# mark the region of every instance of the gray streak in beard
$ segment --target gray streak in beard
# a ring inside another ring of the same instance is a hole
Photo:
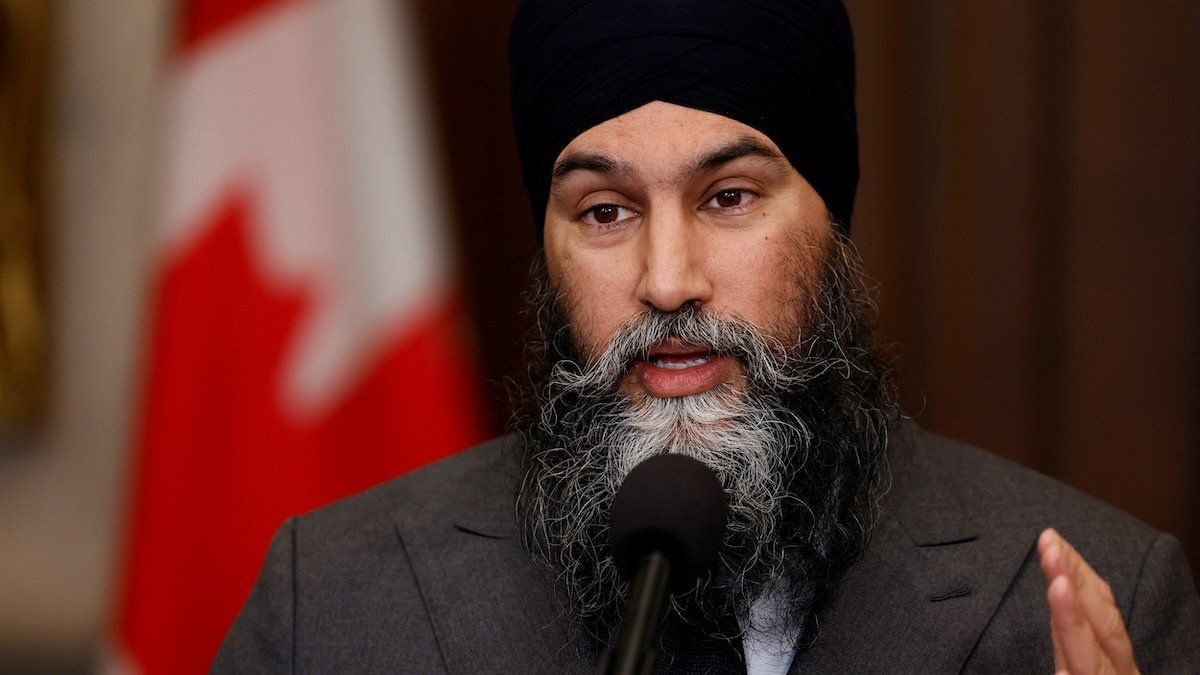
[[[730,523],[722,553],[722,576],[708,580],[674,606],[674,617],[732,614],[746,625],[750,603],[766,588],[783,587],[803,600],[793,615],[781,617],[782,629],[800,633],[838,574],[859,554],[872,520],[871,498],[887,427],[895,416],[887,371],[870,344],[871,306],[859,287],[849,243],[838,239],[816,292],[809,293],[804,313],[814,324],[793,344],[785,345],[738,318],[716,316],[690,305],[672,314],[649,309],[622,328],[604,351],[590,362],[577,357],[560,303],[538,272],[531,302],[539,323],[534,346],[530,413],[525,430],[524,479],[517,503],[529,551],[552,573],[565,613],[595,639],[604,640],[615,621],[624,588],[607,553],[607,520],[612,498],[628,470],[644,459],[660,452],[682,452],[706,461],[718,475],[730,498]],[[747,375],[743,392],[725,385],[700,394],[670,400],[646,396],[635,402],[618,392],[619,382],[636,359],[645,358],[651,347],[670,336],[740,358]],[[814,452],[821,461],[805,470]]]
[[[605,522],[612,497],[629,471],[643,460],[665,451],[691,455],[709,464],[725,487],[729,501],[729,542],[776,542],[776,515],[782,511],[781,500],[787,499],[785,466],[789,461],[802,463],[808,432],[802,418],[784,409],[777,394],[806,380],[786,348],[740,321],[723,319],[691,309],[671,314],[652,311],[626,326],[601,357],[584,369],[564,360],[554,365],[546,390],[539,429],[546,438],[557,438],[556,449],[568,450],[570,457],[544,476],[560,482],[558,501],[575,506],[554,514],[546,510],[538,520],[564,541],[577,541],[588,534],[587,523]],[[741,355],[752,384],[746,393],[735,392],[727,385],[694,396],[666,399],[647,396],[636,403],[614,392],[633,359],[644,356],[652,345],[670,337],[713,347],[714,351]],[[753,547],[741,545],[725,551],[738,557],[737,565],[726,564],[727,569],[757,568],[779,552],[768,545]],[[607,553],[600,549],[590,560],[609,589],[619,588]],[[593,412],[571,425],[571,418],[556,413],[568,405]],[[592,603],[584,602],[585,613]]]

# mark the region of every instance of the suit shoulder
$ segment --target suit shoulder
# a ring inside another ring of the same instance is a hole
[[[1127,549],[1122,554],[1141,557],[1160,533],[1127,513],[1060,481],[986,450],[922,429],[910,424],[911,471],[924,474],[916,481],[927,488],[940,491],[951,498],[977,519],[1001,526],[1017,526],[1054,527],[1083,549],[1095,547],[1111,551],[1115,548]]]
[[[515,462],[512,458],[514,436],[502,436],[487,441],[307,513],[297,518],[297,527],[316,539],[341,539],[351,533],[378,527],[389,527],[394,514],[402,511],[412,513],[434,513],[461,508],[465,502],[475,501],[502,493],[515,479]]]

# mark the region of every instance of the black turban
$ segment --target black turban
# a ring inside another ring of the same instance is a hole
[[[512,23],[509,48],[512,112],[525,185],[529,195],[540,242],[553,165],[562,149],[585,130],[656,99],[718,114],[751,126],[772,139],[802,176],[816,189],[837,221],[848,231],[858,174],[853,47],[849,19],[840,0],[523,0]]]

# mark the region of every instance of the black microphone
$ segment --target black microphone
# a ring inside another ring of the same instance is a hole
[[[714,565],[724,533],[728,508],[724,492],[713,471],[701,461],[679,454],[662,454],[643,461],[628,474],[615,496],[611,517],[610,534],[611,553],[618,569],[631,586],[616,644],[601,657],[599,672],[616,675],[646,675],[655,671],[657,654],[655,648],[671,593],[689,590]]]

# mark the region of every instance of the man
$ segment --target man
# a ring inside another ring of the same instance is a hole
[[[889,370],[874,341],[872,311],[848,237],[857,173],[851,36],[840,2],[528,0],[514,20],[511,48],[513,111],[525,180],[544,253],[533,270],[530,375],[515,433],[286,524],[274,540],[260,579],[215,661],[215,671],[482,672],[589,672],[617,627],[624,590],[606,550],[608,512],[620,481],[637,462],[662,451],[691,454],[714,468],[728,495],[731,516],[716,570],[672,603],[662,639],[663,672],[1136,672],[1185,672],[1200,669],[1200,604],[1176,541],[1068,488],[978,450],[929,434],[900,416]]]

